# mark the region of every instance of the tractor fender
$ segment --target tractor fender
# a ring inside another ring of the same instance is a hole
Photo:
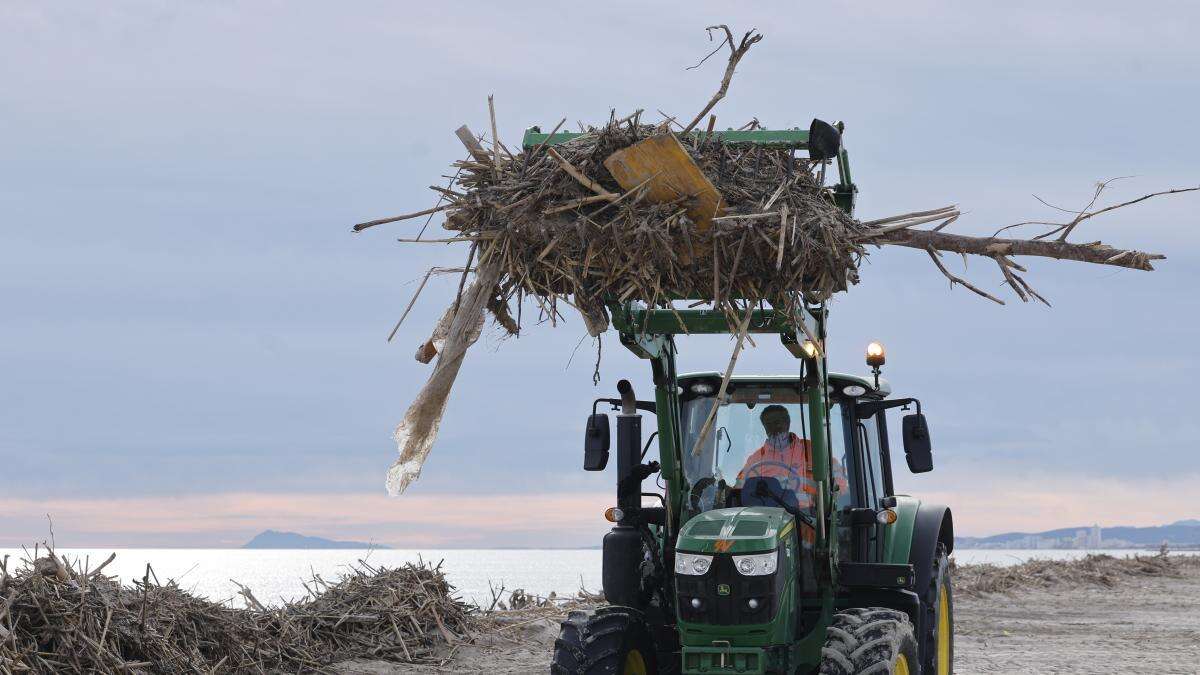
[[[944,544],[947,555],[953,551],[954,541],[952,512],[947,506],[935,504],[920,503],[915,513],[908,562],[914,566],[916,581],[915,589],[920,595],[929,587],[939,543]]]
[[[897,514],[897,521],[886,528],[884,535],[884,549],[883,562],[891,564],[913,564],[916,574],[916,589],[924,589],[929,583],[933,561],[939,543],[944,543],[948,554],[953,551],[954,540],[952,514],[947,506],[926,503],[909,496],[897,496],[894,510]]]

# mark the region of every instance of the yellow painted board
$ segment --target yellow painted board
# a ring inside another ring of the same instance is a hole
[[[682,196],[690,197],[687,214],[702,233],[711,227],[713,218],[723,214],[725,207],[723,198],[712,183],[700,170],[673,133],[665,133],[648,138],[611,154],[604,162],[605,167],[624,190],[630,190],[649,180],[646,199],[653,203],[671,202]]]

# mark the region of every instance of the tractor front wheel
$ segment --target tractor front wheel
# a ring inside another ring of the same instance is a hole
[[[592,612],[572,611],[561,625],[559,637],[556,641],[550,670],[553,675],[654,675],[658,672],[655,649],[650,630],[638,611],[623,607],[603,607]]]
[[[912,624],[908,616],[900,611],[882,608],[855,608],[836,613],[827,632],[819,674],[824,675],[858,675],[863,673],[897,675],[916,675],[919,671],[918,650]]]

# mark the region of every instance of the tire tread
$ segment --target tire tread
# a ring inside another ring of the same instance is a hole
[[[644,622],[635,611],[620,607],[603,607],[590,612],[576,610],[571,612],[561,624],[559,637],[555,641],[550,669],[551,675],[616,675],[620,670],[624,646],[628,637],[646,629]],[[654,660],[653,648],[643,655],[649,662]]]
[[[820,675],[884,675],[892,673],[897,654],[903,653],[916,668],[916,640],[911,621],[903,612],[885,608],[850,608],[834,615],[822,653],[822,661],[819,671]]]

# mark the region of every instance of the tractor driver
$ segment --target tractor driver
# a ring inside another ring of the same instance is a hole
[[[790,416],[785,406],[774,404],[766,407],[759,416],[767,436],[763,445],[748,457],[743,468],[738,474],[737,485],[743,486],[746,480],[752,478],[773,478],[786,493],[777,496],[786,502],[798,504],[801,510],[810,510],[814,508],[817,500],[817,485],[814,479],[810,441],[799,437],[790,431]],[[833,477],[838,489],[844,493],[849,489],[844,467],[835,459],[831,457]],[[795,494],[795,503],[790,499]]]

